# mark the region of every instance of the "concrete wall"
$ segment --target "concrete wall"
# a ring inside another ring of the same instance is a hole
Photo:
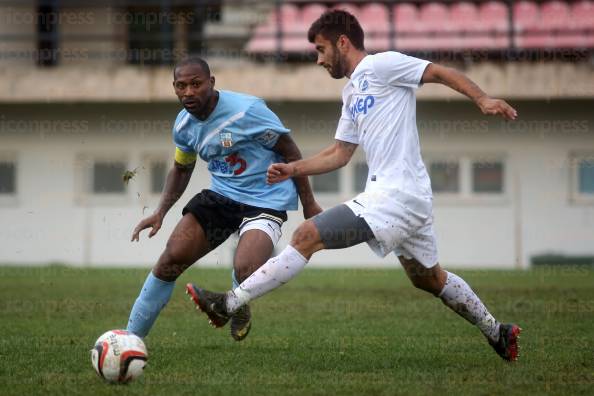
[[[129,242],[130,233],[137,222],[156,207],[159,196],[148,192],[148,171],[142,168],[149,156],[171,159],[173,151],[170,135],[170,125],[179,108],[172,103],[130,104],[89,104],[37,104],[0,106],[0,158],[14,158],[17,163],[17,195],[0,197],[0,263],[41,263],[57,261],[80,265],[150,265],[156,260],[180,215],[181,207],[194,193],[209,185],[209,177],[202,164],[195,172],[188,191],[167,217],[163,229],[150,241],[144,237],[139,244]],[[423,153],[426,159],[450,157],[464,159],[497,157],[503,159],[505,167],[505,193],[496,197],[482,197],[471,194],[435,197],[435,225],[438,236],[441,263],[463,267],[526,267],[531,255],[549,252],[576,254],[594,254],[594,200],[577,201],[572,192],[573,154],[594,155],[594,117],[591,113],[592,101],[566,101],[516,102],[520,117],[514,125],[482,117],[470,102],[419,101],[418,116]],[[315,153],[332,141],[339,110],[338,102],[275,102],[270,105],[290,128],[305,154]],[[96,197],[85,192],[90,163],[81,160],[85,155],[124,159],[129,170],[139,167],[138,176],[131,181],[123,197]],[[377,259],[365,245],[345,251],[327,251],[315,256],[312,265],[361,265],[394,266],[396,258]],[[338,194],[320,194],[317,199],[327,208],[355,195],[351,180],[353,164],[341,170],[342,187]],[[229,266],[233,245],[231,241],[205,257],[202,264]],[[300,213],[291,211],[281,244],[286,244],[292,231],[302,218]],[[357,153],[354,162],[363,160],[362,153]]]
[[[470,102],[418,101],[418,121],[423,155],[426,163],[435,158],[489,159],[494,157],[503,159],[505,168],[505,193],[498,197],[483,197],[471,194],[463,194],[453,197],[436,194],[434,203],[435,225],[438,236],[441,262],[457,266],[526,267],[531,256],[544,253],[594,254],[594,201],[579,202],[574,199],[572,176],[577,171],[572,159],[575,154],[592,157],[594,153],[594,116],[588,112],[592,105],[591,101],[512,102],[521,116],[514,124],[483,117]],[[297,111],[285,111],[296,106],[288,104],[279,107],[279,114],[298,131],[310,131],[296,136],[303,148],[320,148],[331,141],[338,113],[338,105],[329,104],[300,104]],[[341,261],[355,264],[364,257],[379,264],[365,247],[360,249],[355,247],[356,253],[345,255],[326,252],[329,261]],[[323,204],[329,205],[348,198],[348,194],[321,198]]]
[[[553,252],[576,254],[592,254],[594,250],[594,207],[591,202],[584,204],[573,202],[572,172],[577,172],[570,159],[576,153],[592,155],[594,148],[594,118],[588,114],[589,102],[562,101],[558,102],[519,102],[514,104],[519,112],[519,119],[512,124],[490,118],[488,123],[468,104],[461,103],[446,105],[420,103],[419,120],[442,120],[441,131],[432,124],[422,132],[424,157],[430,157],[433,153],[448,152],[454,155],[486,157],[493,155],[503,158],[506,171],[505,192],[502,198],[492,200],[475,198],[445,200],[436,195],[435,214],[443,262],[472,266],[473,262],[496,266],[503,263],[525,266],[532,255]],[[444,132],[451,121],[463,121],[450,133]]]
[[[23,102],[27,103],[45,101],[74,103],[85,102],[162,102],[171,100],[172,67],[143,67],[124,65],[105,67],[102,63],[89,62],[52,68],[39,68],[29,65],[10,67],[0,62],[0,103]],[[520,100],[547,100],[581,98],[594,99],[594,75],[591,62],[551,62],[490,63],[486,62],[471,64],[466,67],[456,64],[450,65],[465,73],[487,92],[494,96]],[[244,59],[233,59],[224,61],[209,58],[219,88],[245,92],[274,101],[301,101],[324,102],[340,100],[340,94],[346,80],[335,80],[330,78],[325,70],[313,64],[257,64]],[[418,100],[466,100],[463,96],[439,84],[428,84],[418,92]]]

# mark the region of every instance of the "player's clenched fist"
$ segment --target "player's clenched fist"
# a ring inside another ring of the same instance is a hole
[[[267,184],[273,184],[281,182],[295,175],[295,168],[293,164],[289,163],[290,164],[282,163],[274,163],[269,166],[267,173]]]
[[[504,100],[491,98],[486,96],[479,99],[477,103],[483,114],[488,115],[499,115],[508,120],[515,120],[517,116],[517,111],[506,102]]]

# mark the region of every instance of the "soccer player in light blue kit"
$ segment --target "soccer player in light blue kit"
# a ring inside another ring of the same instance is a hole
[[[281,225],[287,219],[286,210],[297,210],[297,194],[302,202],[304,217],[309,218],[322,211],[314,199],[307,177],[291,180],[271,186],[266,185],[266,170],[273,163],[301,159],[299,150],[280,120],[260,98],[228,91],[214,90],[215,79],[205,61],[196,57],[188,57],[174,67],[174,90],[184,108],[178,115],[173,128],[173,139],[176,146],[174,166],[169,172],[158,207],[154,213],[140,222],[133,231],[132,241],[138,241],[141,230],[151,228],[149,238],[157,233],[166,214],[186,189],[198,156],[208,163],[208,169],[211,174],[211,187],[195,195],[183,209],[183,216],[170,236],[164,251],[148,276],[130,314],[127,330],[141,337],[145,337],[162,309],[169,300],[177,278],[191,265],[222,243],[233,233],[239,232],[239,240],[234,259],[233,283],[235,287],[269,259],[281,235]],[[231,336],[238,341],[245,339],[251,327],[251,313],[247,305],[231,317]]]

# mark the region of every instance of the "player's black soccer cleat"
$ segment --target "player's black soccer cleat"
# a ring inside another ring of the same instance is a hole
[[[251,328],[251,313],[249,305],[246,304],[233,313],[231,317],[230,327],[231,333],[232,338],[237,341],[241,341],[246,338]]]
[[[520,333],[522,329],[515,324],[501,324],[499,330],[500,336],[498,342],[489,341],[490,344],[494,349],[504,360],[511,361],[516,361],[519,356],[519,347],[518,342]]]
[[[205,313],[208,317],[211,325],[218,328],[224,326],[229,320],[231,316],[226,310],[226,294],[222,293],[212,292],[198,287],[189,282],[186,286],[186,294],[190,295],[191,300],[195,303],[198,309]]]

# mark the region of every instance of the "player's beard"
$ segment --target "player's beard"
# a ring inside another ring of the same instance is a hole
[[[213,109],[210,109],[212,99],[217,95],[215,90],[214,89],[210,92],[211,93],[202,98],[204,99],[199,103],[199,107],[197,107],[192,113],[191,111],[192,114],[200,119],[204,119],[206,117],[211,113]]]
[[[346,64],[344,58],[339,54],[338,49],[334,46],[334,54],[335,56],[331,65],[329,72],[332,78],[337,79],[342,79],[346,74]]]

